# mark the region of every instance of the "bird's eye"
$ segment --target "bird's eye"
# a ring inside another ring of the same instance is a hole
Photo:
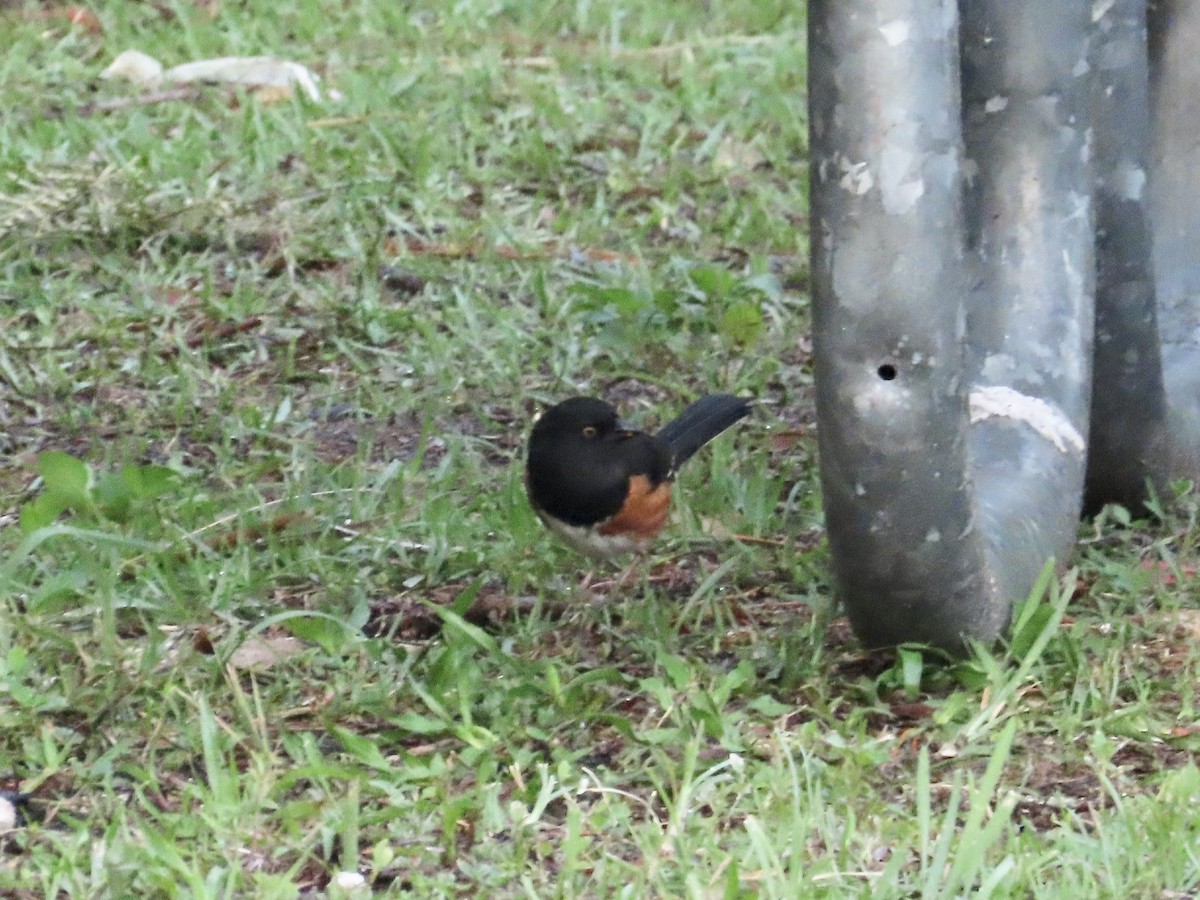
[[[596,427],[591,425],[583,426],[582,433],[583,437],[589,439],[594,437],[597,435],[598,431]]]

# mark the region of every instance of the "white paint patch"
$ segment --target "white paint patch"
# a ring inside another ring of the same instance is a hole
[[[989,114],[997,113],[1006,109],[1009,104],[1009,98],[1001,95],[997,95],[988,99],[984,105],[984,111]]]
[[[907,214],[925,192],[924,180],[918,175],[913,174],[916,160],[913,153],[899,146],[889,145],[884,147],[881,155],[880,176],[880,187],[884,209],[891,214]]]
[[[1137,201],[1141,199],[1147,179],[1146,172],[1140,167],[1130,164],[1121,166],[1115,174],[1113,186],[1122,198],[1131,201]]]
[[[981,370],[984,380],[996,382],[1008,381],[1017,368],[1017,362],[1011,355],[1003,353],[995,353],[988,356],[985,360]]]
[[[1064,453],[1072,451],[1083,453],[1086,448],[1085,440],[1066,416],[1055,406],[1039,398],[1026,395],[1006,386],[986,386],[971,391],[969,398],[970,422],[974,424],[989,418],[997,417],[1026,424],[1045,439],[1053,443],[1058,450]]]
[[[1067,221],[1081,221],[1086,222],[1090,221],[1091,213],[1091,195],[1074,192],[1069,192],[1068,197],[1071,203],[1072,208],[1067,217]],[[1063,255],[1066,256],[1065,250]]]
[[[908,40],[910,32],[910,23],[903,20],[895,20],[880,27],[879,31],[889,46],[894,47],[900,45]]]
[[[865,161],[855,163],[843,156],[837,161],[842,174],[839,180],[839,186],[851,193],[859,196],[864,195],[874,187],[875,181],[874,177]]]
[[[1097,22],[1112,9],[1115,4],[1116,0],[1094,0],[1092,8],[1092,21]]]
[[[1064,249],[1062,253],[1064,274],[1069,292],[1067,298],[1074,308],[1078,308],[1085,297],[1084,273],[1073,264],[1069,251]]]
[[[969,158],[964,158],[961,167],[963,177],[967,186],[973,187],[975,179],[979,173],[979,166],[977,162]]]

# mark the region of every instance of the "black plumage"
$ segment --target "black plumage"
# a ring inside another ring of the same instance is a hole
[[[713,438],[750,413],[749,401],[726,394],[714,394],[699,398],[653,436],[623,423],[611,405],[595,397],[574,397],[547,410],[534,426],[529,441],[526,466],[526,484],[531,504],[543,520],[585,553],[602,556],[628,549],[630,538],[621,531],[635,531],[634,538],[645,539],[665,523],[670,481],[678,468]],[[612,536],[614,550],[610,551],[591,535],[575,533],[580,529],[594,529]],[[628,507],[637,501],[650,504],[643,516]]]

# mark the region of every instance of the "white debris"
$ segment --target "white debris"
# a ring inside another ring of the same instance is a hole
[[[117,56],[115,60],[100,75],[104,78],[120,78],[146,89],[155,87],[162,83],[164,69],[160,62],[146,54],[136,50],[126,50]]]
[[[340,871],[335,874],[331,880],[331,887],[343,892],[357,892],[363,889],[367,886],[366,878],[360,873],[353,871]]]
[[[925,192],[924,180],[919,175],[920,161],[905,145],[888,143],[882,149],[880,160],[880,185],[882,201],[885,209],[888,213],[900,215],[909,213]]]
[[[301,64],[268,56],[244,57],[225,57],[189,62],[166,70],[157,59],[137,50],[126,50],[118,56],[101,75],[106,78],[123,78],[144,89],[152,89],[167,85],[183,85],[199,83],[235,84],[252,88],[301,89],[312,101],[320,101],[323,97],[318,86],[319,76]],[[328,98],[336,101],[341,97],[336,91],[327,91]]]

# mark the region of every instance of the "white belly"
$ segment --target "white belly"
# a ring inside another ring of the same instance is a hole
[[[595,530],[582,526],[573,526],[554,519],[539,512],[539,516],[547,527],[577,551],[595,559],[611,559],[643,549],[646,543],[637,537],[629,535],[600,535]]]

